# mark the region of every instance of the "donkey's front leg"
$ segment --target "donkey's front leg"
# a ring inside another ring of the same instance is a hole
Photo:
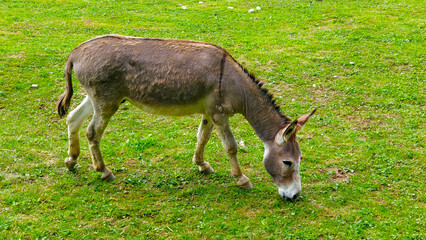
[[[77,160],[80,153],[79,135],[79,131],[83,123],[93,112],[93,107],[89,97],[87,95],[82,103],[73,110],[69,114],[67,118],[68,132],[69,144],[69,148],[68,153],[69,157],[65,159],[65,163],[69,170],[72,171],[77,163]]]
[[[213,168],[212,168],[208,162],[204,161],[204,151],[205,147],[211,136],[213,125],[211,118],[208,116],[204,115],[201,122],[198,130],[197,139],[197,145],[193,159],[194,164],[198,165],[199,167],[199,171],[206,174],[209,174],[214,172]]]
[[[242,172],[237,156],[238,149],[237,148],[237,144],[230,128],[227,116],[221,115],[214,115],[213,119],[215,126],[218,130],[222,140],[222,144],[230,160],[231,166],[231,174],[238,179],[237,185],[244,189],[248,189],[253,188],[249,178],[245,176]]]

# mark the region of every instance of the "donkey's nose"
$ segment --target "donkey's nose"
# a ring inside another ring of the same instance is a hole
[[[298,198],[299,194],[300,193],[296,194],[292,197],[284,196],[283,197],[284,199],[288,201],[293,202]]]

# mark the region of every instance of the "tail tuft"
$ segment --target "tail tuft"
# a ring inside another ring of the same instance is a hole
[[[60,99],[57,102],[57,110],[60,117],[61,118],[62,118],[67,114],[70,104],[70,100],[71,98],[67,96],[68,94],[66,93],[62,95],[61,95]]]
[[[66,115],[70,105],[72,96],[73,95],[72,80],[71,78],[73,65],[70,59],[68,59],[65,69],[65,72],[64,77],[66,81],[66,88],[65,92],[60,98],[57,102],[57,110],[60,117],[61,118],[65,116]]]

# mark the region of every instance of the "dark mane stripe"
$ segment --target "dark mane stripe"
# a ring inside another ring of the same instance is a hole
[[[220,70],[219,87],[219,96],[220,100],[222,98],[221,93],[222,89],[221,88],[223,87],[221,87],[224,70],[224,66],[226,57],[228,55],[226,51],[225,50],[222,59],[221,57]]]

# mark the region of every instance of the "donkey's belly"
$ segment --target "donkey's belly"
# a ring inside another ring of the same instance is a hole
[[[188,115],[192,114],[201,113],[201,114],[205,113],[205,99],[202,99],[194,103],[188,104],[178,104],[160,105],[156,105],[137,102],[130,100],[128,101],[130,102],[137,107],[143,111],[148,113],[155,114],[173,116],[177,116]]]

